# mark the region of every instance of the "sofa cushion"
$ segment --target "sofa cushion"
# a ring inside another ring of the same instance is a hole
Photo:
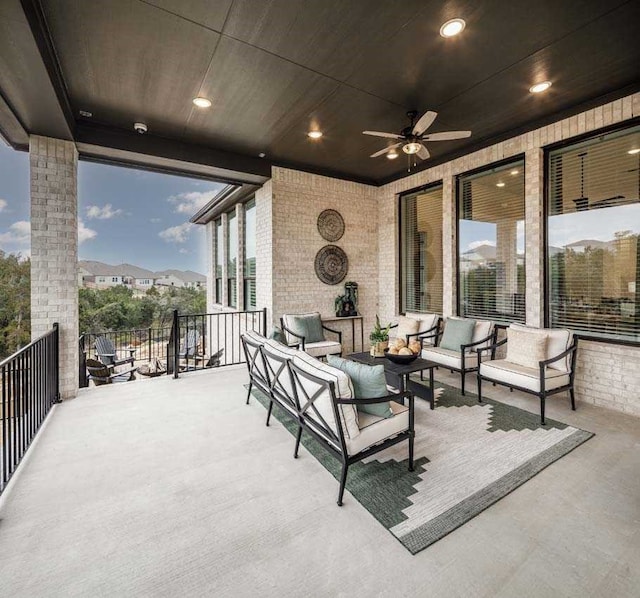
[[[442,366],[460,370],[462,366],[461,354],[459,349],[456,351],[439,347],[427,347],[422,350],[421,355],[422,358],[436,363]],[[465,369],[472,369],[477,367],[477,354],[471,353],[465,354]]]
[[[495,361],[483,362],[480,366],[480,372],[481,376],[503,383],[509,386],[515,386],[527,389],[536,392],[540,392],[540,377],[539,368],[530,368],[515,364],[505,360],[493,360]],[[546,368],[545,373],[545,389],[550,390],[568,385],[570,380],[569,374],[556,370]]]
[[[319,312],[314,312],[305,314],[288,314],[283,317],[285,326],[289,329],[296,335],[304,337],[305,343],[313,343],[325,340],[322,325],[321,316]],[[300,342],[300,339],[292,335],[288,335],[289,344]]]
[[[314,357],[323,357],[329,355],[336,355],[341,353],[342,347],[340,343],[336,341],[325,340],[325,341],[310,343],[305,343],[305,352]]]
[[[329,364],[342,370],[350,377],[354,388],[355,398],[374,398],[383,397],[389,394],[387,390],[385,374],[383,365],[371,366],[329,355],[328,360]],[[357,411],[362,412],[385,418],[391,417],[392,413],[388,402],[373,404],[357,405]]]
[[[439,347],[460,352],[461,345],[469,344],[472,340],[476,324],[476,320],[467,319],[447,318]]]
[[[420,320],[410,317],[400,315],[397,328],[395,330],[395,337],[407,341],[407,335],[411,335],[419,332]]]
[[[536,328],[514,323],[510,325],[510,328],[548,335],[546,357],[547,359],[557,356],[569,348],[573,342],[573,334],[571,330],[562,328]],[[572,365],[570,355],[558,361],[548,365],[547,368],[570,373]]]
[[[279,398],[290,399],[290,404],[295,404],[295,397],[289,370],[284,362],[286,360],[291,360],[299,351],[288,347],[272,339],[267,339],[263,346],[263,353],[269,374],[271,386],[275,395]]]
[[[495,328],[494,321],[477,320],[472,337],[471,342],[477,342],[487,337],[492,334]],[[470,351],[475,351],[479,348],[483,348],[492,344],[492,339],[485,341],[485,342],[471,348]]]
[[[269,388],[269,379],[262,354],[260,354],[259,347],[262,346],[267,339],[261,335],[253,331],[247,331],[242,335],[246,341],[245,346],[247,354],[248,364],[250,375],[254,377],[254,381],[264,392],[268,392]]]
[[[354,455],[373,445],[377,444],[402,432],[408,429],[409,425],[409,408],[392,400],[390,407],[393,414],[390,418],[381,418],[377,416],[369,414],[362,414],[361,430],[359,436],[354,439],[346,439],[347,451],[349,455]]]
[[[507,347],[506,360],[512,363],[524,366],[530,368],[538,368],[540,361],[546,360],[548,335],[544,334],[539,334],[514,328],[507,328]]]
[[[352,383],[348,375],[339,369],[326,364],[303,352],[298,351],[292,362],[303,371],[323,380],[334,383],[336,398],[352,399],[355,395]],[[358,418],[357,410],[354,405],[339,405],[338,410],[341,415],[342,422],[342,428],[345,438],[355,438],[359,435]],[[325,390],[313,403],[320,416],[336,435],[337,429],[331,396],[329,392]],[[313,421],[317,426],[324,427],[323,423],[314,410],[310,408],[305,411],[304,417]],[[309,397],[318,390],[318,385],[304,379],[300,379]],[[301,408],[305,407],[307,400],[300,392],[298,396]]]

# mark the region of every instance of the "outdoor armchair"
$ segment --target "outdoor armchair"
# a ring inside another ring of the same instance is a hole
[[[301,350],[315,357],[324,358],[328,355],[342,355],[342,333],[327,326],[323,323],[319,311],[305,314],[284,314],[281,318],[281,327],[285,335],[288,346],[300,345]],[[335,335],[337,341],[325,338],[325,331]]]
[[[95,341],[95,349],[96,355],[103,364],[112,369],[118,366],[130,363],[132,367],[135,360],[134,354],[136,350],[135,348],[131,348],[127,349],[119,355],[112,341],[108,337],[102,336],[98,336]],[[122,355],[128,351],[129,356]]]

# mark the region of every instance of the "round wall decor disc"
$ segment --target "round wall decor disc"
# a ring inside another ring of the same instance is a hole
[[[334,285],[339,283],[346,277],[348,270],[348,259],[346,254],[340,247],[333,245],[326,245],[318,251],[315,260],[315,271],[318,278],[324,283],[328,285]]]
[[[326,241],[334,242],[338,240],[343,236],[345,229],[345,224],[341,215],[338,211],[331,209],[327,209],[320,213],[317,222],[317,227],[320,234]]]

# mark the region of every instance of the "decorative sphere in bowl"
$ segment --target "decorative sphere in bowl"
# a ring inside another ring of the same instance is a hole
[[[413,354],[408,355],[404,354],[397,354],[389,353],[388,348],[384,352],[386,358],[395,363],[406,365],[414,361],[418,356],[418,354]]]

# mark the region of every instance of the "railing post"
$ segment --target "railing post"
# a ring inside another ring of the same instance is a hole
[[[59,383],[59,325],[56,321],[53,325],[54,337],[54,386],[55,390],[54,401],[56,403],[60,403],[61,401]]]
[[[267,337],[267,309],[265,306],[262,311],[263,312],[262,316],[263,324],[263,328],[262,332],[263,336]]]
[[[180,338],[179,323],[178,310],[173,310],[173,329],[174,333],[173,342],[174,343],[173,350],[174,367],[173,376],[176,380],[179,376],[178,369],[179,371],[179,346]]]
[[[88,387],[87,371],[86,366],[86,359],[85,338],[84,334],[79,337],[79,387],[84,388]]]
[[[150,326],[148,329],[148,362],[151,363],[152,342],[152,330]]]

